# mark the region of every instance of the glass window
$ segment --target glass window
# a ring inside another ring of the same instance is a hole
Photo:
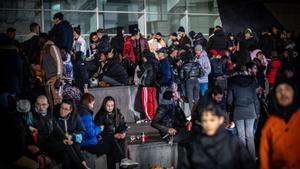
[[[60,10],[95,10],[96,8],[96,0],[44,0],[44,7],[45,9]]]
[[[200,32],[207,35],[209,34],[209,28],[211,28],[217,25],[221,25],[220,17],[218,16],[189,16],[189,28],[190,30],[194,30],[196,32]]]
[[[29,9],[40,9],[41,7],[41,5],[40,0],[25,0],[27,1],[23,0],[1,0],[0,3],[0,8],[12,8]]]
[[[155,12],[164,14],[171,13],[184,13],[186,9],[186,4],[185,0],[148,0],[147,3],[147,12]]]
[[[98,0],[99,4],[99,10],[102,11],[121,11],[138,12],[142,12],[144,8],[144,0],[108,0]]]
[[[105,29],[107,33],[112,34],[116,34],[116,28],[119,26],[123,26],[126,34],[129,34],[131,29],[138,27],[143,34],[144,32],[144,16],[143,14],[133,13],[135,14],[121,13],[100,13],[99,18],[99,27]]]
[[[177,32],[177,31],[180,26],[184,26],[186,29],[186,19],[185,15],[180,15],[176,14],[170,15],[149,14],[147,16],[147,34],[155,33],[159,32],[166,36],[173,32]]]
[[[70,24],[76,26],[80,25],[81,29],[81,34],[88,34],[94,31],[96,31],[96,13],[94,12],[89,13],[85,12],[65,12],[64,15],[64,19],[70,22]],[[45,32],[48,32],[53,26],[53,15],[57,12],[55,11],[51,12],[45,12]]]
[[[191,13],[218,13],[217,1],[215,0],[194,0],[192,1],[187,1],[188,12]]]
[[[6,32],[6,30],[8,27],[12,27],[16,29],[16,34],[19,35],[24,35],[30,32],[29,27],[32,22],[35,22],[41,25],[41,13],[38,11],[0,11],[0,32]]]

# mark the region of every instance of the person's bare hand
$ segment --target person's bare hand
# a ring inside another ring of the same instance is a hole
[[[120,134],[120,139],[125,139],[126,135],[126,133],[120,133],[119,136]]]
[[[169,134],[171,135],[175,135],[177,131],[175,131],[177,130],[173,128],[169,128],[168,131]]]
[[[41,150],[36,146],[34,145],[30,145],[27,147],[30,152],[34,154],[35,154]]]
[[[120,139],[120,135],[121,134],[117,133],[113,136],[117,139]]]

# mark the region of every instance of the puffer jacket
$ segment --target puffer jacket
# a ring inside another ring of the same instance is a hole
[[[170,101],[170,103],[166,102],[158,106],[156,114],[151,124],[152,127],[158,129],[161,135],[162,136],[163,136],[168,133],[168,129],[171,128],[175,128],[176,130],[184,128],[187,121],[185,115],[183,111],[179,106],[179,105],[175,103]]]
[[[183,80],[194,79],[199,78],[203,76],[204,72],[201,66],[198,61],[193,60],[188,61],[190,62],[185,63],[182,67],[181,71],[180,72],[180,78]]]
[[[98,142],[98,136],[101,132],[101,128],[94,123],[93,120],[93,111],[89,109],[85,106],[83,105],[79,105],[77,111],[78,109],[78,112],[85,128],[85,133],[84,131],[83,139],[81,143],[81,146],[94,145],[96,145]]]
[[[276,77],[277,72],[282,64],[282,62],[279,58],[275,57],[277,58],[273,58],[271,61],[271,62],[268,67],[266,76],[268,81],[270,85],[274,85]]]
[[[103,35],[99,41],[97,45],[97,49],[100,51],[105,52],[109,52],[111,47],[110,44],[108,35]]]
[[[257,84],[255,78],[255,77],[247,75],[239,74],[234,76],[233,76],[228,79],[228,96],[227,101],[228,105],[233,107],[233,116],[235,121],[240,120],[250,119],[254,119],[258,116],[255,114],[259,113],[259,101],[256,92]]]
[[[124,57],[133,63],[137,62],[136,61],[136,57],[134,51],[134,45],[133,47],[134,42],[131,38],[131,36],[128,36],[126,39],[125,44],[124,42],[123,53],[123,57]]]

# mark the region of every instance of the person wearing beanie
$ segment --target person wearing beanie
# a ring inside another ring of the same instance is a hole
[[[179,41],[179,47],[181,50],[185,50],[187,46],[188,47],[191,47],[191,41],[187,35],[186,35],[184,27],[180,26],[178,30],[178,34],[180,38]]]
[[[178,38],[178,34],[175,32],[174,32],[170,34],[169,37],[167,44],[169,48],[170,47],[178,48],[179,43]]]
[[[212,54],[211,63],[211,70],[210,77],[211,77],[213,81],[212,83],[215,85],[221,86],[224,89],[228,88],[227,87],[227,73],[228,75],[227,69],[227,65],[225,61],[223,60],[227,59],[221,55],[218,51],[213,49],[214,50],[210,50],[211,56]]]
[[[294,168],[300,168],[300,148],[299,144],[300,140],[300,126],[299,128],[300,120],[300,100],[297,86],[294,85],[294,82],[287,80],[283,79],[276,83],[271,93],[269,108],[270,115],[266,122],[262,130],[260,142],[260,169],[271,169]]]
[[[199,80],[199,84],[200,96],[204,96],[206,92],[208,89],[208,77],[211,71],[211,64],[206,52],[201,45],[196,45],[194,49],[195,56],[202,69],[204,72],[203,76],[198,79]]]

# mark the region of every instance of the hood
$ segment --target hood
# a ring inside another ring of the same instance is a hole
[[[293,114],[294,112],[299,111],[300,105],[300,99],[299,95],[298,86],[296,86],[294,82],[288,79],[283,79],[281,80],[275,84],[270,95],[269,108],[269,112],[282,118],[286,121],[288,121]],[[278,86],[284,83],[286,83],[292,87],[294,91],[294,95],[293,102],[290,106],[286,107],[281,107],[283,106],[278,105],[277,100],[275,95],[275,91]]]
[[[235,75],[231,77],[230,77],[229,81],[231,82],[229,83],[235,84],[241,87],[247,87],[251,85],[253,83],[255,83],[255,78],[249,75],[240,74],[236,74],[238,75]]]
[[[214,35],[219,36],[225,36],[224,32],[221,30],[216,30],[214,33]]]

